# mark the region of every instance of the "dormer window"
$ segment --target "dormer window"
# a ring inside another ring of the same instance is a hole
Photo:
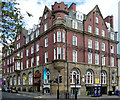
[[[34,34],[31,34],[31,42],[34,38]]]
[[[110,37],[113,41],[114,39],[114,32],[111,32]]]
[[[47,29],[47,24],[48,23],[44,24],[44,31],[48,30]]]
[[[96,22],[98,25],[98,17],[96,17]]]
[[[47,12],[45,15],[45,19],[48,17]]]

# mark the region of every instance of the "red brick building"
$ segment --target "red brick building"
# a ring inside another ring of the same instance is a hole
[[[97,5],[86,15],[80,12],[76,11],[76,4],[72,3],[69,8],[68,5],[63,2],[59,3],[55,2],[52,6],[52,11],[46,6],[43,13],[39,20],[39,25],[35,25],[32,30],[25,31],[25,30],[17,35],[15,42],[16,47],[14,52],[7,50],[3,46],[3,66],[4,70],[3,74],[3,78],[5,82],[8,87],[15,87],[21,91],[35,91],[54,94],[57,92],[57,84],[53,82],[57,77],[58,75],[62,75],[62,83],[60,83],[60,94],[65,94],[68,90],[71,96],[74,94],[75,84],[75,78],[77,79],[77,83],[76,87],[78,91],[78,95],[85,95],[86,91],[92,92],[93,86],[100,88],[102,85],[102,93],[107,94],[111,90],[115,91],[117,84],[116,75],[117,77],[117,45],[118,41],[116,41],[117,37],[116,33],[113,28],[113,16],[108,16],[104,19]],[[101,72],[102,74],[102,80],[101,77]]]

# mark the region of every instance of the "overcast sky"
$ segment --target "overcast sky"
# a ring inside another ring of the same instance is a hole
[[[114,17],[114,30],[117,31],[118,31],[118,3],[120,0],[64,0],[65,4],[68,4],[69,7],[71,3],[72,4],[73,2],[76,3],[76,8],[77,8],[76,10],[81,12],[85,14],[86,14],[92,10],[95,6],[96,5],[98,5],[102,14],[104,18],[109,15],[113,15]],[[25,23],[27,29],[28,28],[32,28],[33,26],[33,24],[38,24],[38,20],[40,16],[42,16],[44,8],[45,8],[45,5],[49,7],[49,9],[51,9],[51,5],[53,5],[55,1],[57,1],[59,3],[63,0],[16,0],[16,1],[20,3],[20,6],[19,6],[21,9],[21,11],[24,17],[25,17],[24,20],[26,24]],[[27,11],[33,15],[33,17],[29,18],[28,16],[27,18],[26,12]],[[0,44],[0,48],[1,50],[1,46]]]
[[[68,7],[72,2],[76,3],[77,12],[78,11],[79,11],[85,14],[86,14],[90,11],[96,6],[94,5],[98,5],[102,14],[104,18],[109,15],[113,15],[114,17],[114,27],[115,31],[118,31],[118,3],[120,0],[64,0],[65,4],[68,4]],[[51,5],[53,5],[55,1],[57,1],[59,3],[63,0],[16,0],[20,3],[20,6],[22,13],[23,14],[25,18],[26,26],[28,28],[32,28],[33,26],[33,24],[37,24],[38,22],[39,17],[42,16],[44,8],[45,8],[45,5],[49,7],[49,9],[51,9]],[[31,18],[27,17],[26,12],[27,11],[33,15],[33,18]]]

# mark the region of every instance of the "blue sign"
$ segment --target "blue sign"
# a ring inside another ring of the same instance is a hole
[[[47,69],[44,69],[43,72],[43,83],[45,78],[46,80],[47,78]]]

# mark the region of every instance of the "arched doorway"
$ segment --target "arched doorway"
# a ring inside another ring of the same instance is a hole
[[[40,92],[41,84],[41,74],[39,70],[37,70],[36,72],[35,70],[34,79],[34,88],[35,86],[34,90],[37,92]]]
[[[80,73],[79,69],[75,68],[73,68],[70,73],[70,83],[71,91],[71,95],[74,95],[75,93],[75,89],[77,90],[77,94],[80,95],[81,94],[81,90],[80,79]],[[76,89],[75,87],[75,81],[76,82]]]

